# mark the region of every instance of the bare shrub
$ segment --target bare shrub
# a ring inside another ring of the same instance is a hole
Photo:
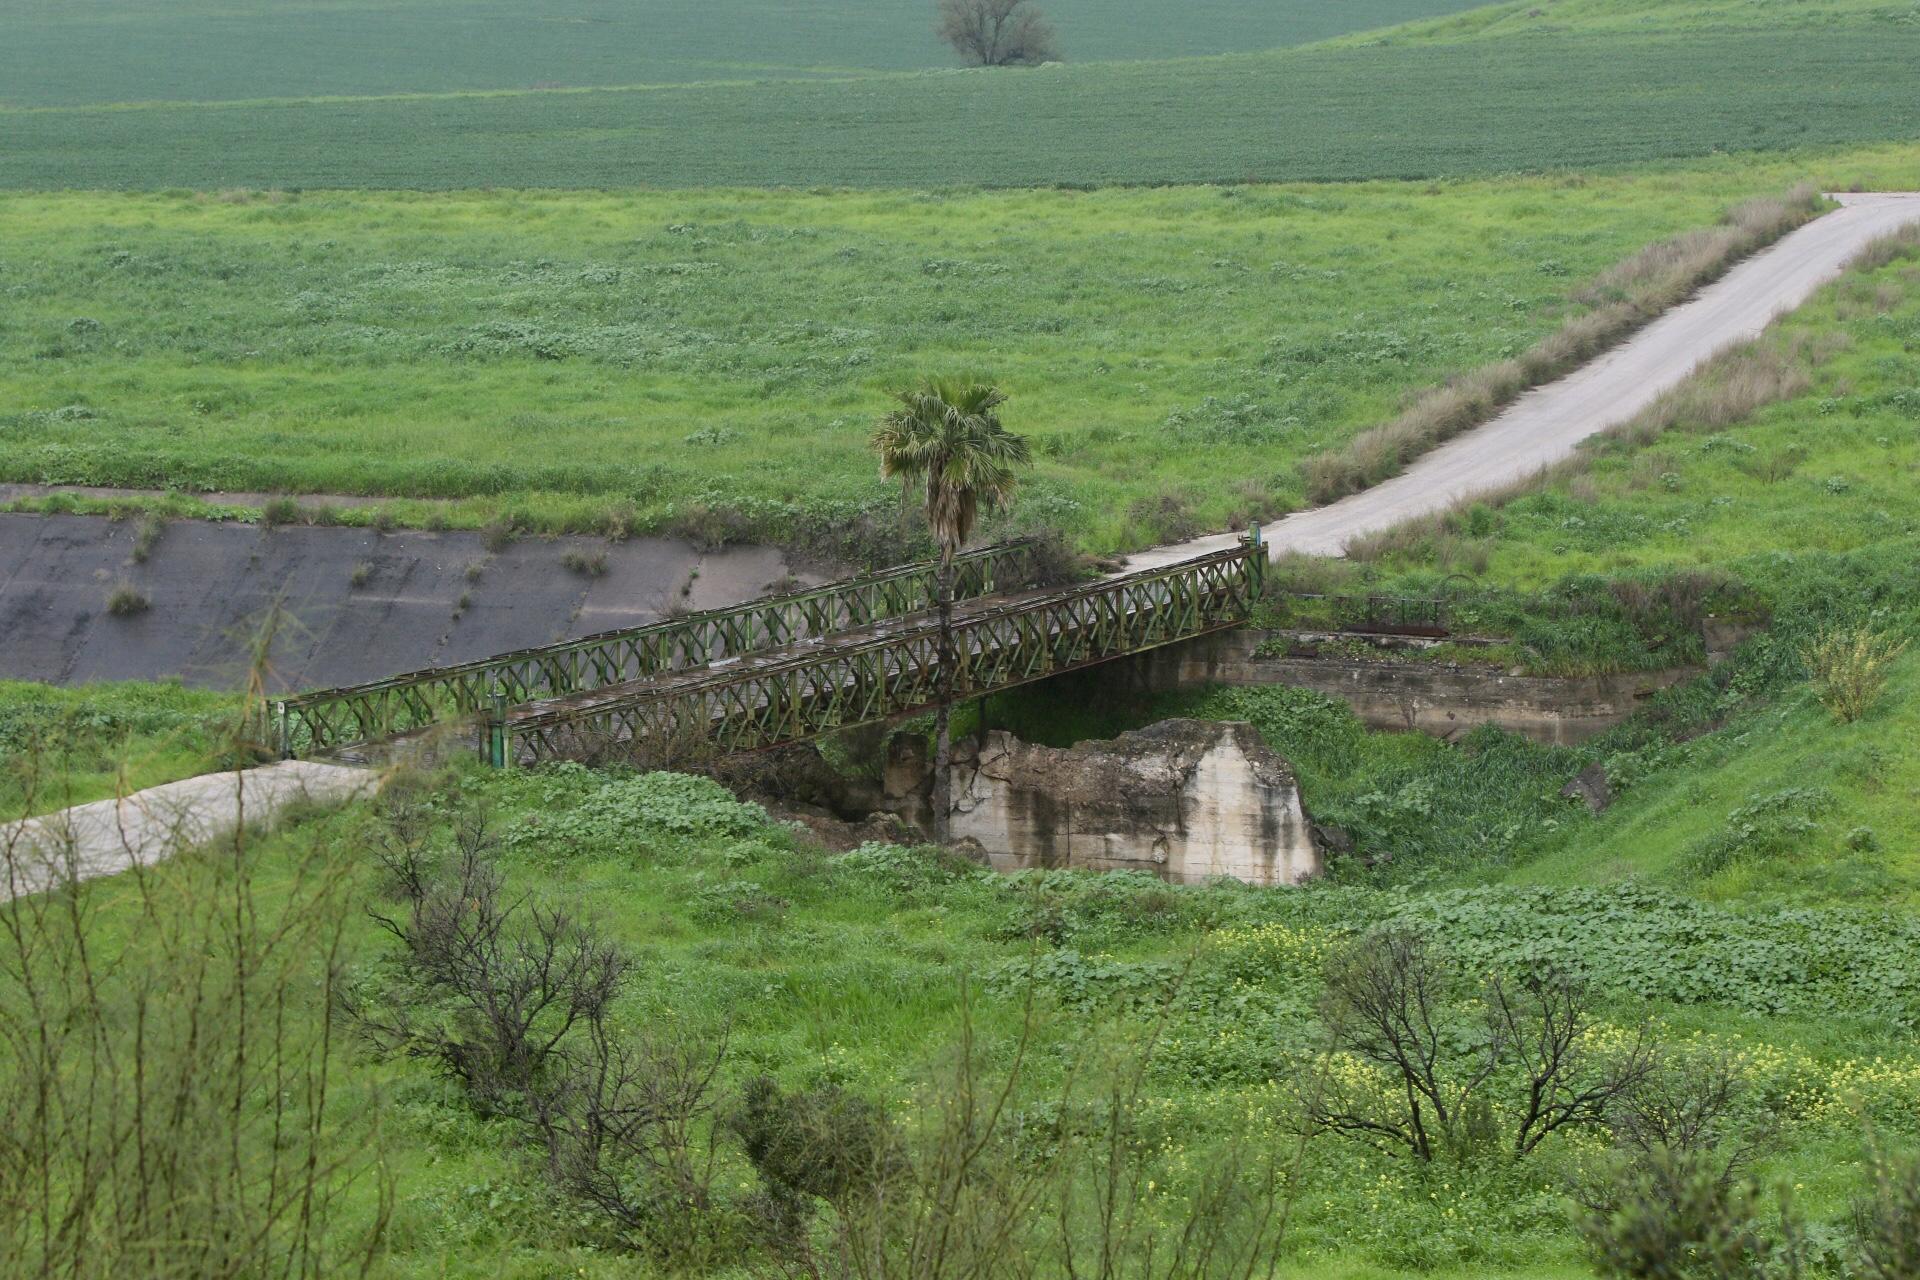
[[[0,912],[0,1257],[8,1274],[60,1277],[320,1276],[367,1272],[376,1258],[393,1202],[371,1111],[344,1116],[335,1098],[332,995],[344,965],[353,867],[324,840],[286,841],[271,889],[255,883],[266,857],[243,829],[206,850],[180,848],[163,866],[134,866],[108,886],[87,882],[76,850],[30,849],[18,828],[0,850],[6,905]],[[57,883],[40,893],[50,852]],[[341,1202],[351,1193],[359,1200],[350,1219]]]
[[[570,1030],[604,1016],[626,972],[625,956],[570,911],[507,895],[494,858],[495,843],[483,815],[466,813],[456,825],[455,849],[447,867],[429,865],[423,845],[382,845],[376,852],[401,895],[404,915],[373,914],[375,921],[401,944],[394,979],[384,990],[344,992],[341,1003],[363,1035],[379,1049],[429,1061],[462,1086],[483,1112],[511,1115],[531,1091],[548,1082]]]
[[[1735,1119],[1749,1084],[1735,1061],[1724,1053],[1700,1060],[1664,1062],[1616,1100],[1608,1121],[1616,1143],[1643,1163],[1663,1151],[1701,1158],[1710,1163],[1720,1181],[1729,1184],[1744,1170],[1765,1135],[1740,1132]]]
[[[940,38],[951,46],[971,65],[991,67],[1037,64],[1059,58],[1054,32],[1030,0],[937,0],[937,30]]]
[[[883,1159],[884,1176],[863,1179],[835,1203],[818,1247],[802,1242],[778,1266],[785,1275],[844,1280],[940,1280],[945,1277],[1065,1275],[1102,1280],[1246,1280],[1269,1273],[1286,1233],[1306,1144],[1304,1138],[1287,1154],[1238,1135],[1211,1153],[1177,1209],[1153,1189],[1152,1144],[1140,1141],[1139,1119],[1160,1028],[1149,1033],[1136,1053],[1088,1090],[1071,1080],[1055,1095],[1035,1096],[1027,1080],[1034,1012],[1030,1004],[1004,1070],[990,1075],[963,999],[962,1033],[948,1074],[935,1089],[922,1126],[902,1140],[899,1160]]]
[[[1824,631],[1801,650],[1801,658],[1809,672],[1816,694],[1838,722],[1851,723],[1864,717],[1878,701],[1887,682],[1890,668],[1909,646],[1909,640],[1863,626]]]
[[[546,1155],[549,1175],[558,1189],[599,1212],[623,1246],[663,1260],[675,1269],[708,1268],[721,1260],[724,1241],[712,1186],[719,1152],[715,1140],[719,1074],[727,1054],[726,1038],[666,1040],[644,1033],[625,1039],[615,1036],[604,1016],[587,1021],[584,1047],[573,1045],[559,1078],[528,1096],[532,1121]]]
[[[1642,1166],[1622,1178],[1611,1207],[1585,1210],[1575,1220],[1598,1274],[1628,1280],[1687,1277],[1702,1280],[1761,1280],[1782,1273],[1776,1265],[1793,1256],[1791,1251],[1764,1231],[1757,1185],[1748,1179],[1723,1180],[1709,1157],[1659,1148]],[[1791,1264],[1783,1274],[1800,1274]]]
[[[1749,201],[1728,211],[1718,227],[1688,232],[1651,245],[1604,272],[1574,297],[1593,309],[1571,319],[1520,356],[1477,368],[1421,395],[1394,420],[1361,433],[1341,449],[1307,458],[1301,468],[1309,499],[1324,504],[1397,474],[1411,459],[1494,416],[1527,389],[1555,378],[1588,360],[1729,269],[1736,262],[1817,214],[1820,196],[1810,187],[1801,187],[1781,197]]]
[[[620,1035],[610,1013],[630,963],[626,954],[568,911],[506,894],[484,812],[465,808],[455,815],[450,856],[437,854],[436,809],[422,797],[400,798],[384,807],[386,827],[373,849],[405,917],[373,916],[401,944],[388,980],[342,996],[341,1003],[374,1047],[430,1061],[461,1086],[478,1111],[515,1121],[539,1152],[555,1188],[593,1211],[620,1244],[661,1259],[677,1270],[712,1266],[719,1259],[723,1240],[713,1189],[718,1078],[727,1053],[725,1037],[666,1039],[647,1032]]]
[[[1644,1026],[1618,1054],[1597,1055],[1585,1037],[1592,1024],[1583,985],[1551,972],[1511,981],[1495,976],[1482,986],[1477,1017],[1461,1011],[1459,978],[1417,933],[1402,928],[1370,933],[1332,960],[1321,1010],[1334,1048],[1385,1074],[1389,1087],[1379,1091],[1345,1078],[1307,1091],[1310,1128],[1342,1134],[1390,1154],[1408,1154],[1425,1163],[1442,1154],[1464,1155],[1502,1145],[1515,1157],[1530,1156],[1549,1135],[1564,1129],[1601,1127],[1614,1103],[1644,1081],[1654,1065],[1651,1037]],[[1523,1103],[1507,1117],[1508,1133],[1500,1135],[1487,1091],[1498,1076],[1511,1079]]]
[[[1853,1225],[1859,1247],[1858,1274],[1870,1280],[1909,1280],[1920,1275],[1920,1157],[1895,1158],[1875,1149],[1868,1162],[1868,1190],[1854,1204]]]

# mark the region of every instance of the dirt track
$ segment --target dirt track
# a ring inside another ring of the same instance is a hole
[[[335,805],[377,790],[379,777],[371,771],[315,762],[287,761],[259,768],[210,774],[150,788],[117,800],[101,800],[40,817],[0,824],[0,902],[48,888],[156,863],[183,849],[206,844],[230,835],[244,823],[250,827],[267,827],[293,802]]]
[[[1447,508],[1462,498],[1507,486],[1569,456],[1581,441],[1630,419],[1714,354],[1757,335],[1778,316],[1801,305],[1817,288],[1835,278],[1866,243],[1920,218],[1920,192],[1835,195],[1843,207],[1818,218],[1745,262],[1617,347],[1564,378],[1531,391],[1491,421],[1426,454],[1393,479],[1325,506],[1296,513],[1262,528],[1272,552],[1339,556],[1349,539]],[[1128,569],[1148,568],[1229,546],[1239,535],[1221,534],[1139,553],[1130,559]]]

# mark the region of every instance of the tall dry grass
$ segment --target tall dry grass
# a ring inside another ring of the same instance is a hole
[[[1611,268],[1573,296],[1588,308],[1519,356],[1479,367],[1424,393],[1393,420],[1360,434],[1342,448],[1307,459],[1301,467],[1309,500],[1327,503],[1378,483],[1398,473],[1413,458],[1493,417],[1525,391],[1563,375],[1615,344],[1704,285],[1724,274],[1733,264],[1816,216],[1823,202],[1812,186],[1799,186],[1781,196],[1750,200],[1729,210],[1718,226],[1690,231],[1650,245]]]

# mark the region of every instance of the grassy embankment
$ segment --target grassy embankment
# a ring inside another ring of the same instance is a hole
[[[1053,1097],[1071,1075],[1090,1085],[1156,1035],[1143,1101],[1130,1115],[1156,1230],[1173,1220],[1217,1153],[1237,1140],[1286,1156],[1295,1078],[1312,1063],[1319,964],[1356,930],[1384,920],[1420,921],[1468,964],[1501,968],[1529,955],[1571,962],[1597,986],[1600,1044],[1650,1014],[1675,1064],[1731,1061],[1746,1083],[1734,1113],[1739,1124],[1773,1129],[1758,1169],[1796,1185],[1795,1204],[1818,1223],[1841,1224],[1855,1190],[1861,1117],[1897,1143],[1920,1127],[1909,1029],[1920,1012],[1896,978],[1920,945],[1909,921],[1841,909],[1721,910],[1657,889],[1539,894],[1506,888],[1411,894],[1326,886],[1307,890],[1171,889],[1139,876],[1033,875],[1009,879],[923,853],[877,848],[836,859],[817,854],[702,785],[564,769],[506,778],[468,777],[434,807],[438,825],[469,803],[490,806],[509,888],[579,905],[636,960],[617,1008],[624,1033],[729,1037],[720,1090],[727,1099],[761,1073],[789,1088],[838,1088],[875,1101],[909,1129],[927,1123],[960,1034],[963,978],[971,984],[974,1033],[991,1078],[1007,1070],[1030,977],[1040,1003],[1019,1110],[1026,1143],[1098,1123],[1096,1094],[1058,1112]],[[656,1272],[609,1242],[603,1218],[552,1194],[512,1120],[485,1117],[429,1067],[342,1038],[333,1056],[332,1106],[357,1143],[376,1114],[396,1203],[382,1275],[648,1275]],[[1568,1181],[1604,1157],[1593,1136],[1557,1140],[1523,1161],[1491,1153],[1426,1167],[1326,1135],[1311,1143],[1298,1183],[1283,1275],[1584,1275],[1564,1205]],[[363,810],[307,822],[251,856],[252,890],[275,904],[304,891],[293,879],[309,848],[358,865],[350,896],[365,902],[383,895],[370,855],[384,827]],[[756,1179],[742,1148],[722,1137],[714,1213],[737,1246]],[[382,982],[393,946],[375,924],[351,912],[340,957],[346,986]],[[95,951],[106,958],[145,944],[129,934],[142,895],[118,882],[89,915]],[[360,1178],[330,1215],[343,1243],[376,1215],[371,1153],[348,1165]],[[216,874],[192,859],[162,870],[145,888],[150,899]],[[290,1006],[313,1017],[311,996]]]
[[[106,684],[67,689],[0,680],[0,821],[54,811],[225,767],[238,701],[234,696],[159,684]]]

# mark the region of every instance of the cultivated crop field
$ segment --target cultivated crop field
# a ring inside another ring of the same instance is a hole
[[[841,80],[612,90],[0,111],[0,186],[16,188],[321,187],[402,188],[708,186],[962,187],[1418,178],[1601,166],[1896,139],[1920,133],[1920,97],[1912,92],[1912,69],[1920,60],[1920,27],[1848,25],[1808,38],[1793,28],[1702,34],[1571,34],[1555,40],[1508,38],[1062,67],[999,73],[956,71]]]
[[[1582,284],[1646,242],[1713,222],[1731,202],[1788,187],[1807,167],[1723,162],[1664,174],[1427,184],[950,195],[760,193],[16,196],[1,202],[0,284],[12,304],[0,325],[0,480],[464,499],[437,517],[476,525],[506,514],[532,529],[659,525],[696,508],[724,509],[768,530],[887,503],[866,444],[887,388],[931,368],[980,370],[1009,388],[1011,425],[1032,436],[1039,458],[1016,518],[1063,528],[1099,549],[1144,545],[1299,503],[1298,462],[1390,414],[1408,392],[1524,347],[1578,309]],[[1814,166],[1835,184],[1897,180],[1917,167],[1910,147],[1826,157]]]
[[[10,6],[0,57],[0,105],[37,107],[159,100],[206,101],[803,78],[950,66],[954,57],[935,37],[933,0],[828,0],[786,13],[746,0],[652,0],[644,5],[584,5],[567,0],[396,0],[349,4],[331,0],[97,0],[84,4],[27,2]],[[1178,22],[1163,21],[1175,8],[1166,0],[1056,0],[1046,7],[1065,55],[1077,61],[1179,57],[1278,48],[1463,9],[1471,0],[1268,0],[1256,5],[1210,0],[1178,5]]]

